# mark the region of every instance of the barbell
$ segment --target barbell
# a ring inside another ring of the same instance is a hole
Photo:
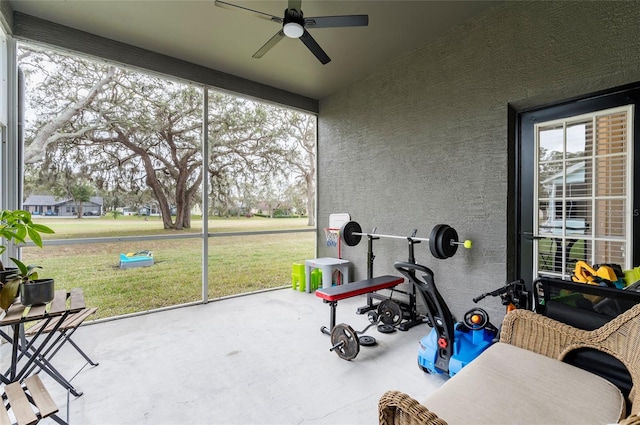
[[[399,239],[413,241],[424,241],[429,243],[429,247],[432,254],[435,258],[444,259],[452,257],[456,253],[459,244],[468,249],[472,247],[471,239],[463,242],[459,242],[456,230],[450,226],[445,224],[438,224],[432,230],[429,238],[415,237],[414,235],[408,236],[404,236],[370,233],[363,233],[360,225],[355,221],[348,221],[342,225],[340,232],[340,236],[345,243],[349,246],[356,246],[361,240],[363,236],[374,238],[386,238]]]

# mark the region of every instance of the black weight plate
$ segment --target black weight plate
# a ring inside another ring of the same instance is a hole
[[[377,344],[377,342],[375,338],[367,335],[364,335],[359,337],[359,341],[360,345],[365,346],[373,346]]]
[[[362,233],[362,228],[357,222],[353,221],[349,221],[344,223],[340,231],[340,235],[345,243],[349,246],[356,246],[360,242],[362,237],[359,233]]]
[[[447,225],[441,231],[440,239],[441,241],[439,247],[440,252],[445,259],[454,256],[458,248],[458,244],[453,244],[450,242],[458,242],[458,235],[454,228]]]
[[[403,318],[402,311],[400,307],[394,300],[387,299],[380,302],[378,306],[378,313],[383,324],[394,326],[400,324]]]
[[[397,329],[393,326],[384,324],[380,324],[377,328],[379,332],[386,334],[395,332],[396,330]]]
[[[440,259],[444,259],[448,258],[445,253],[444,250],[444,237],[448,227],[449,226],[442,224],[438,232],[437,239],[437,247]]]
[[[351,360],[356,357],[359,352],[360,344],[355,331],[348,325],[342,323],[334,327],[331,332],[331,343],[333,347],[341,343],[334,351],[343,359],[347,360]]]
[[[433,256],[438,259],[443,259],[442,255],[439,249],[439,239],[438,237],[440,232],[445,225],[443,224],[439,224],[434,227],[431,232],[429,238],[429,245],[430,251]]]

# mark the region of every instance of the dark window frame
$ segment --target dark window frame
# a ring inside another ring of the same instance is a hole
[[[634,266],[640,265],[640,214],[636,213],[640,210],[640,185],[635,184],[636,176],[640,174],[640,82],[639,82],[532,109],[519,111],[509,107],[509,134],[510,178],[509,189],[510,195],[508,228],[515,230],[507,233],[513,235],[507,242],[507,279],[521,278],[525,280],[528,288],[532,290],[533,256],[533,215],[535,210],[533,205],[535,161],[534,124],[574,116],[631,104],[634,104],[633,129],[633,164],[634,184],[631,190],[632,202],[633,262]]]

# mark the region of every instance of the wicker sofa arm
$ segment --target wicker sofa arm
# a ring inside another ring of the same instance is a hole
[[[397,391],[388,391],[380,398],[378,407],[379,413],[379,425],[447,425],[447,423],[407,394]]]
[[[633,415],[621,420],[618,425],[640,425],[640,417],[637,415]]]
[[[609,354],[621,361],[630,373],[634,385],[629,396],[631,403],[631,414],[640,414],[640,396],[637,385],[640,380],[640,304],[636,304],[633,308],[618,316],[603,326],[592,331],[581,330],[527,310],[515,310],[507,314],[503,322],[500,341],[522,348],[562,361],[569,352],[581,348],[592,348]]]

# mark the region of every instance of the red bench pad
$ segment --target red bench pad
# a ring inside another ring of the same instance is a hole
[[[315,295],[327,301],[336,301],[376,291],[393,287],[404,282],[404,278],[390,275],[385,275],[371,279],[367,279],[328,288],[322,288],[315,291]]]

